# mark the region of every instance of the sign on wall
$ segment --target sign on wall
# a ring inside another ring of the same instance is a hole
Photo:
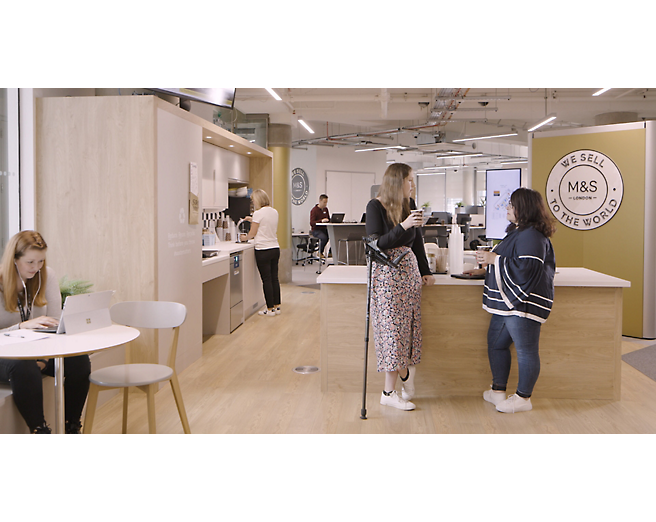
[[[590,149],[581,149],[569,153],[561,158],[551,170],[546,183],[546,196],[549,208],[556,219],[565,226],[577,230],[591,230],[602,226],[610,221],[616,214],[621,204],[623,196],[623,180],[617,165],[605,154]]]
[[[307,199],[309,192],[309,180],[305,171],[299,167],[292,170],[292,182],[291,187],[292,203],[295,205],[302,205]]]
[[[512,193],[521,186],[521,169],[491,169],[486,171],[486,204],[485,208],[486,218],[486,237],[489,239],[503,239],[506,234],[505,230],[509,224],[507,217],[507,207]]]

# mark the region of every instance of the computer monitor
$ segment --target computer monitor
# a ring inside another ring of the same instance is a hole
[[[450,224],[452,216],[450,212],[444,212],[436,211],[431,213],[433,217],[437,217],[440,222],[442,221],[446,224]]]

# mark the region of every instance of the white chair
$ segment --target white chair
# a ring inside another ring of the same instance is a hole
[[[180,303],[152,301],[138,301],[136,302],[121,302],[112,306],[110,310],[111,319],[116,323],[133,327],[158,329],[173,328],[173,336],[167,365],[153,364],[140,364],[136,363],[112,366],[93,371],[90,375],[90,385],[83,433],[91,433],[98,395],[101,388],[111,389],[124,388],[122,433],[127,433],[128,387],[136,387],[147,394],[149,433],[156,433],[154,396],[159,382],[169,380],[181,420],[184,432],[191,434],[175,369],[175,364],[179,332],[179,328],[186,318],[186,307]]]

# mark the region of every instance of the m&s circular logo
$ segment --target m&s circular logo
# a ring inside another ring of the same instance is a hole
[[[295,205],[302,205],[306,200],[309,193],[309,183],[308,176],[302,168],[296,168],[292,170],[292,183],[291,187],[292,203]]]
[[[623,179],[617,166],[608,156],[593,150],[584,149],[571,152],[561,158],[553,167],[547,180],[546,189],[546,198],[551,212],[558,221],[568,227],[577,230],[592,230],[604,225],[614,217],[620,207],[623,196]]]

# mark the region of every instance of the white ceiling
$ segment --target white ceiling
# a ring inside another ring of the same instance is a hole
[[[312,145],[370,148],[398,145],[405,146],[403,161],[419,163],[425,166],[459,164],[491,163],[527,157],[528,129],[545,119],[545,115],[556,114],[556,120],[537,131],[656,119],[656,89],[636,88],[614,88],[598,96],[592,96],[601,88],[566,88],[562,89],[528,88],[354,88],[273,88],[283,100],[277,101],[263,88],[237,88],[235,106],[242,113],[267,113],[272,123],[287,123],[292,125],[292,142],[297,148]],[[495,139],[454,143],[454,139],[512,133],[517,132],[516,136]],[[448,153],[485,154],[456,161],[441,159]],[[315,132],[311,134],[296,122],[302,118]],[[387,153],[391,159],[400,159],[398,149]]]

